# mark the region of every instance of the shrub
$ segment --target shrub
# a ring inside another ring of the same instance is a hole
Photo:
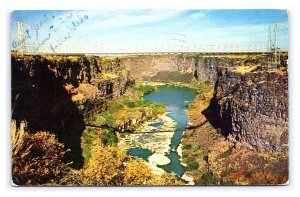
[[[182,158],[188,158],[189,155],[188,154],[184,152],[182,155]]]
[[[105,147],[98,145],[91,148],[92,155],[90,159],[86,163],[83,169],[82,174],[82,181],[83,185],[93,185],[91,186],[100,185],[121,185],[124,179],[121,177],[124,167],[123,163],[127,157],[125,152],[122,151],[116,147]]]
[[[12,179],[14,184],[21,185],[53,185],[58,184],[63,176],[68,173],[69,169],[67,164],[63,163],[62,160],[66,152],[63,145],[57,141],[54,135],[44,131],[39,131],[38,133],[32,134],[25,133],[25,134],[22,140],[23,141],[22,146],[19,147],[18,150],[14,150],[12,157]]]
[[[192,145],[191,147],[191,144],[187,144],[183,146],[183,149],[191,149]]]
[[[193,158],[188,158],[187,161],[187,170],[190,171],[195,170],[199,168],[199,163]]]
[[[214,177],[212,172],[207,172],[203,174],[200,179],[199,179],[195,181],[196,185],[216,185],[216,183],[214,179]]]
[[[101,136],[101,142],[106,146],[115,146],[117,142],[117,138],[116,135],[113,131],[109,130]]]
[[[121,133],[120,136],[121,138],[125,138],[125,134],[123,133]]]
[[[143,185],[147,183],[152,179],[153,179],[153,175],[151,171],[147,165],[146,166],[145,162],[138,160],[132,160],[126,164],[124,171],[124,185]]]
[[[81,180],[83,185],[97,186],[110,186],[133,185],[146,185],[150,183],[155,178],[151,171],[144,161],[138,160],[133,159],[128,156],[124,151],[117,147],[105,147],[98,144],[91,148],[92,155],[91,160],[87,161],[82,171],[82,176]]]
[[[205,85],[210,85],[210,81],[208,80],[206,80],[205,83]]]

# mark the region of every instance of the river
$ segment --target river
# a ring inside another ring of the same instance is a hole
[[[157,166],[163,169],[167,172],[174,172],[176,175],[181,176],[184,174],[185,170],[184,166],[181,165],[180,161],[180,157],[176,151],[181,142],[182,135],[185,128],[188,122],[188,117],[186,111],[186,107],[190,102],[194,100],[196,92],[194,89],[189,88],[170,85],[161,85],[154,91],[144,96],[144,100],[166,105],[167,112],[167,116],[173,120],[176,124],[176,128],[171,139],[170,150],[166,156],[172,161],[166,165]],[[146,160],[151,154],[150,150],[140,148],[136,148],[129,151],[131,155],[140,157]],[[150,126],[159,127],[160,123],[155,123]]]

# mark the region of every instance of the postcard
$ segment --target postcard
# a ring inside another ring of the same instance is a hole
[[[11,114],[12,184],[16,186],[207,186],[248,185],[287,185],[289,180],[288,153],[288,15],[287,10],[167,10],[152,9],[146,10],[16,10],[11,13]]]

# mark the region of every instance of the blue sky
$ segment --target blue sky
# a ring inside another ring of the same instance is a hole
[[[17,41],[17,21],[22,21],[24,25],[25,39],[25,44],[34,44],[40,46],[48,47],[52,46],[52,50],[65,50],[70,51],[75,48],[80,48],[84,51],[92,48],[99,49],[103,47],[130,46],[143,45],[194,44],[267,44],[268,38],[268,25],[278,23],[280,27],[279,44],[281,48],[288,48],[288,19],[287,12],[283,10],[106,10],[74,11],[13,11],[11,18],[11,42]]]

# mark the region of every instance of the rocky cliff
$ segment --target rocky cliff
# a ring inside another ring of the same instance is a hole
[[[12,81],[11,85],[12,91],[12,95],[11,99],[12,105],[12,119],[16,119],[16,128],[18,129],[22,121],[26,121],[26,130],[33,133],[37,131],[50,131],[56,134],[59,140],[64,143],[67,149],[71,150],[66,157],[68,162],[73,162],[73,167],[80,168],[83,164],[81,144],[80,146],[82,133],[85,128],[85,119],[95,114],[100,112],[106,108],[106,99],[120,96],[124,93],[128,85],[132,85],[133,83],[125,69],[121,67],[117,58],[103,58],[79,56],[23,56],[25,57],[12,56],[11,62],[12,74]]]
[[[218,128],[222,134],[232,141],[238,141],[243,143],[249,147],[258,151],[264,150],[274,152],[287,151],[288,145],[288,76],[287,71],[281,71],[277,70],[273,72],[257,72],[242,74],[229,71],[219,70],[217,79],[215,85],[214,96],[208,109],[204,112],[209,120],[212,122],[214,127]]]
[[[121,64],[125,66],[126,68],[134,78],[142,80],[148,80],[154,77],[160,73],[167,72],[179,72],[183,74],[185,73],[189,73],[198,80],[202,80],[204,81],[209,80],[213,80],[216,73],[215,72],[214,66],[217,66],[220,61],[220,58],[210,57],[203,57],[187,55],[163,55],[161,56],[151,56],[129,57],[121,59]]]
[[[21,98],[26,100],[22,95],[26,95],[30,92],[34,92],[36,95],[29,95],[34,97],[34,100],[45,97],[56,97],[59,93],[58,89],[61,89],[67,99],[73,100],[78,107],[80,113],[87,113],[96,109],[94,108],[101,109],[98,105],[103,105],[103,100],[109,98],[118,97],[124,93],[128,85],[132,85],[134,82],[129,76],[128,72],[121,66],[118,58],[107,58],[78,56],[27,56],[18,58],[12,57],[12,85],[13,103],[16,95],[21,94]],[[54,86],[54,92],[50,89]],[[15,112],[16,114],[19,110],[17,108]],[[57,105],[57,103],[53,103],[53,105]]]
[[[133,78],[140,80],[150,80],[154,77],[164,72],[168,72],[178,74],[173,72],[179,72],[183,74],[188,73],[192,74],[192,77],[199,81],[214,81],[217,76],[216,68],[221,66],[224,67],[233,67],[245,65],[266,65],[267,58],[263,55],[210,55],[210,56],[202,54],[174,54],[172,55],[162,55],[144,56],[126,57],[120,58],[120,64],[124,66],[130,73]]]

